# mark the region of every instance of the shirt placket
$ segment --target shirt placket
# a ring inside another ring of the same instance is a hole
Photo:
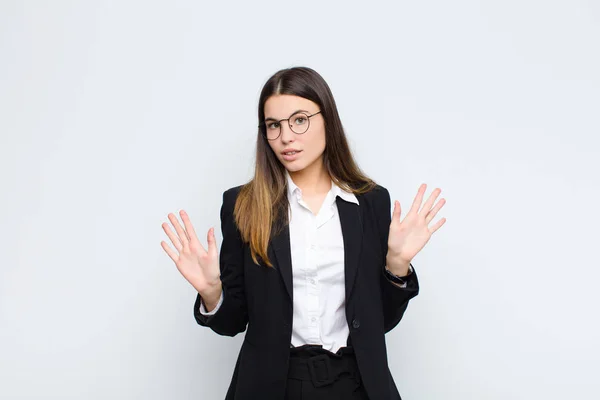
[[[317,217],[311,212],[310,218],[307,221],[306,238],[307,250],[306,248],[307,267],[305,277],[306,280],[307,306],[308,328],[310,340],[315,343],[319,343],[320,333],[320,312],[319,293],[318,270],[318,256],[317,251],[318,247],[317,238]]]
[[[320,308],[319,297],[318,274],[318,262],[317,251],[318,247],[317,240],[317,219],[308,206],[299,195],[298,200],[299,204],[306,209],[307,217],[305,220],[304,238],[305,248],[305,263],[303,268],[305,283],[305,310],[307,319],[306,323],[307,331],[307,341],[314,343],[319,343],[320,333]]]

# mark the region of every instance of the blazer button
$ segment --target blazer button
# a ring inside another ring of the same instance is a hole
[[[360,324],[359,320],[358,319],[354,319],[352,322],[352,325],[354,329],[359,328]]]

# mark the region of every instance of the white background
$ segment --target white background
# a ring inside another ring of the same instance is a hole
[[[408,210],[421,182],[428,183],[427,197],[436,186],[448,201],[436,218],[448,220],[414,260],[422,291],[411,302],[402,322],[387,335],[390,369],[405,400],[457,399],[600,399],[598,322],[600,157],[600,4],[596,1],[540,1],[310,2],[212,2],[184,1],[28,2],[3,0],[0,5],[0,399],[224,399],[243,336],[222,337],[196,323],[191,313],[196,294],[161,248],[160,241],[168,239],[160,227],[169,212],[187,209],[204,243],[208,229],[215,225],[219,247],[221,242],[219,214],[223,191],[246,182],[253,172],[259,90],[277,69],[304,64],[320,72],[332,89],[353,150],[361,167]]]

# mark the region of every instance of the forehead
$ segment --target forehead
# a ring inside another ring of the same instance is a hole
[[[298,110],[305,110],[311,113],[318,111],[318,105],[312,101],[305,98],[293,95],[271,95],[265,103],[264,110],[265,118],[271,118],[280,119],[287,118],[294,112]]]

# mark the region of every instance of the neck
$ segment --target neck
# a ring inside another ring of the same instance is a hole
[[[313,163],[313,164],[299,171],[288,171],[294,183],[301,189],[303,194],[307,196],[326,193],[331,189],[331,178],[328,173],[324,168],[322,163]]]

